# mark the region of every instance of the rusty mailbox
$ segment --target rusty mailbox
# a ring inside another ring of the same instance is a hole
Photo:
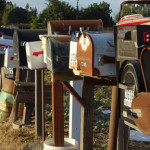
[[[49,21],[47,24],[48,33],[49,35],[54,34],[66,35],[70,35],[75,31],[80,31],[80,27],[81,28],[85,30],[94,31],[99,31],[103,29],[103,23],[101,19],[97,19],[99,20],[59,20]]]
[[[24,30],[15,30],[13,36],[13,42],[14,58],[14,64],[17,66],[27,66],[26,50],[25,49],[25,42],[40,41],[39,36],[39,34],[46,34],[47,32],[47,30],[45,29],[37,29],[29,30],[31,29],[26,29]]]
[[[77,51],[76,56],[74,55],[72,53],[71,57],[72,57],[70,60],[70,66],[73,70],[74,68],[74,73],[77,74],[80,72],[81,74],[89,76],[114,77],[116,76],[116,72],[115,55],[114,37],[113,33],[92,32],[91,32],[85,32],[81,34],[78,40],[77,47]],[[72,62],[73,64],[72,60],[76,57],[76,62],[73,67]],[[70,52],[71,54],[74,46],[72,44],[73,48],[72,46]]]
[[[94,31],[102,30],[102,22],[99,18],[99,20],[61,20],[49,21],[48,24],[48,35],[46,39],[46,43],[47,61],[47,66],[49,70],[53,73],[68,72],[72,72],[71,68],[70,70],[69,67],[69,58],[70,44],[71,34],[75,33],[76,32],[80,32],[81,27],[83,29]],[[73,75],[72,73],[70,76]]]

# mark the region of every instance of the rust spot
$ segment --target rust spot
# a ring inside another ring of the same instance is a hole
[[[83,27],[85,31],[89,26],[89,30],[92,31],[98,31],[99,26],[101,26],[103,29],[103,23],[101,19],[97,19],[99,20],[60,20],[48,21],[47,25],[48,27],[48,33],[51,32],[56,32],[58,34],[68,35],[69,33],[70,28],[71,30],[72,31],[79,30],[81,26],[82,27]]]
[[[142,92],[143,93],[139,93],[136,97],[135,96],[132,102],[132,107],[130,107],[134,110],[136,110],[140,111],[140,115],[141,114],[139,117],[135,117],[133,118],[136,125],[141,131],[142,132],[145,134],[150,135],[150,116],[149,118],[150,114],[150,93]]]

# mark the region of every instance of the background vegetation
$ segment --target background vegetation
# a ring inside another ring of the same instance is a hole
[[[84,19],[102,19],[104,24],[104,27],[109,27],[114,25],[114,22],[111,16],[112,9],[111,11],[110,6],[107,2],[94,3],[90,5],[86,8],[83,8],[79,9],[79,7],[75,8],[68,3],[64,2],[65,1],[53,0],[46,0],[46,8],[39,14],[37,13],[37,9],[35,8],[30,7],[28,3],[26,4],[25,8],[21,8],[11,2],[4,0],[0,0],[0,23],[1,27],[2,25],[6,26],[12,24],[20,23],[24,23],[31,24],[31,28],[46,28],[47,24],[47,21],[52,20],[65,20]]]

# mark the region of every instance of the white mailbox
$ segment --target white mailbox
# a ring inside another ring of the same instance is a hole
[[[44,55],[43,55],[44,53],[42,49],[42,41],[37,41],[33,42],[26,42],[26,52],[27,60],[28,68],[32,70],[33,69],[47,68],[45,67],[47,66],[46,63],[44,63]]]
[[[9,68],[16,68],[14,65],[14,60],[13,62],[14,56],[13,48],[11,47],[9,47],[5,49],[5,53],[4,62],[4,67]]]
[[[71,46],[70,64],[70,68],[74,69],[74,73],[78,76],[79,72],[86,75],[87,76],[111,77],[115,77],[116,75],[115,53],[114,38],[114,37],[113,33],[92,32],[91,32],[86,32],[81,34],[78,40],[77,46],[73,46],[73,42],[72,40],[71,42],[72,46]],[[75,60],[74,67],[71,63],[72,60]],[[76,51],[76,55],[72,55],[71,53],[74,51]],[[75,45],[77,43],[75,42],[74,42]],[[77,51],[75,50],[77,47]]]

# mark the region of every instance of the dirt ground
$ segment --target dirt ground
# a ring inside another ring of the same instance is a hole
[[[21,150],[29,145],[33,145],[32,144],[40,141],[40,139],[39,138],[35,138],[35,132],[33,127],[30,127],[26,128],[28,127],[17,129],[13,129],[12,125],[13,124],[7,121],[9,120],[4,120],[6,121],[0,121],[0,150]]]
[[[35,138],[35,132],[33,124],[32,126],[25,127],[18,129],[13,129],[12,124],[13,123],[8,122],[8,120],[5,121],[0,121],[0,150],[43,150],[39,148],[43,147],[42,146],[42,142],[40,138]],[[94,135],[93,141],[94,147],[93,145],[93,150],[107,150],[108,136],[108,128],[104,131],[106,132],[102,131],[101,133],[95,132]],[[150,148],[150,143],[146,142],[142,142],[130,141],[129,144],[129,149],[127,150],[149,150]],[[47,138],[53,137],[52,136],[52,128],[50,124],[50,122],[48,126],[47,124],[46,127],[47,133],[46,131]],[[65,135],[67,138],[68,134],[68,128],[66,125],[65,131]]]

